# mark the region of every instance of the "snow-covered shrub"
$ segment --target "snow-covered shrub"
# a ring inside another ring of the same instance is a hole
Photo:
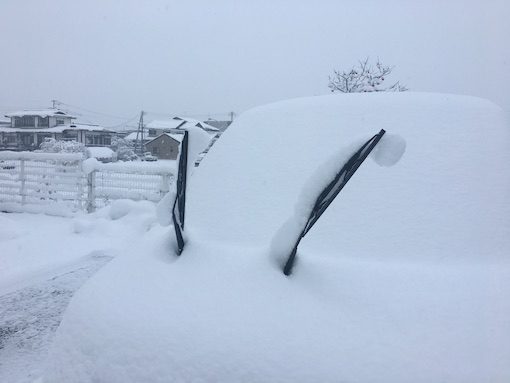
[[[49,153],[82,153],[84,156],[86,153],[86,149],[85,145],[74,140],[71,141],[57,140],[53,138],[46,138],[40,145],[39,150],[40,152]]]
[[[111,149],[115,151],[117,155],[117,159],[121,161],[134,161],[139,159],[135,152],[134,142],[120,137],[113,137],[112,140]]]

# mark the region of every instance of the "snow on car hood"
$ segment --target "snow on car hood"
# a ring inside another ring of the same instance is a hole
[[[509,254],[510,178],[502,176],[510,160],[510,130],[503,111],[489,101],[473,97],[405,92],[406,93],[346,94],[289,100],[253,109],[240,116],[205,157],[193,180],[189,195],[188,225],[200,237],[210,237],[230,242],[259,246],[268,244],[276,231],[293,212],[300,193],[309,177],[341,149],[362,138],[370,137],[382,129],[401,136],[407,141],[407,152],[398,164],[390,168],[381,168],[372,161],[366,161],[303,243],[307,247],[337,256],[340,245],[342,255],[370,256],[419,257],[493,256],[498,257]]]

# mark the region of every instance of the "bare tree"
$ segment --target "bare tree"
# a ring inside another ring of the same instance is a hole
[[[393,67],[382,65],[378,59],[374,67],[370,62],[368,57],[364,61],[360,61],[358,65],[353,67],[350,71],[339,71],[335,70],[333,75],[329,77],[329,83],[328,85],[332,92],[354,93],[361,92],[381,92],[386,91],[395,92],[406,91],[407,88],[399,83],[398,81],[390,86],[384,87],[383,83],[387,76],[391,74]]]

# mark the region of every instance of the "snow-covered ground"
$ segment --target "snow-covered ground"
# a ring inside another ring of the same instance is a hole
[[[0,381],[12,383],[31,382],[41,374],[41,366],[47,355],[48,347],[60,322],[62,315],[75,291],[93,274],[115,256],[121,255],[131,247],[141,233],[150,229],[156,221],[154,204],[147,202],[136,202],[121,200],[93,214],[78,214],[73,217],[57,217],[39,214],[17,213],[0,213]]]
[[[36,279],[43,279],[68,268],[72,268],[92,253],[101,252],[114,257],[121,252],[135,240],[140,231],[144,231],[156,221],[154,214],[155,208],[153,203],[147,202],[136,203],[128,200],[120,200],[113,203],[111,207],[103,209],[93,214],[77,214],[72,218],[55,217],[41,214],[5,213],[0,213],[0,241],[1,245],[0,268],[0,293],[6,293],[24,286],[27,282],[31,283]]]
[[[89,255],[66,270],[53,270],[55,276],[43,278],[39,280],[29,279],[25,280],[26,287],[15,290],[9,293],[0,295],[0,381],[13,383],[32,382],[41,375],[49,345],[62,318],[63,313],[75,291],[92,275],[112,258],[103,253],[97,252]]]
[[[185,231],[187,243],[181,257],[175,256],[172,226],[168,226],[169,201],[163,200],[157,215],[153,205],[120,202],[93,215],[61,220],[70,237],[87,236],[99,246],[84,249],[83,255],[96,251],[115,257],[77,290],[64,314],[44,368],[44,382],[392,382],[508,382],[510,378],[510,255],[510,180],[508,173],[510,133],[501,109],[485,100],[447,95],[401,93],[391,94],[341,95],[292,100],[257,108],[242,115],[216,144],[190,178]],[[354,146],[383,129],[396,136],[363,165],[299,246],[295,270],[290,277],[284,277],[272,245],[296,239],[279,230],[291,216],[300,219],[335,164],[334,159],[346,158]],[[21,280],[22,271],[8,286]],[[24,233],[12,241],[23,242]]]

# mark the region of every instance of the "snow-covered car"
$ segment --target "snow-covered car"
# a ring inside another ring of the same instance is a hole
[[[149,152],[145,152],[141,158],[142,161],[146,161],[150,162],[157,161],[158,159],[157,157],[153,155]]]
[[[44,382],[463,382],[510,382],[510,260],[510,175],[510,130],[503,110],[488,101],[472,97],[404,92],[400,93],[346,94],[289,100],[257,108],[241,115],[189,178],[186,202],[185,249],[177,257],[172,227],[154,226],[134,239],[131,251],[117,257],[94,276],[76,293],[63,318],[49,359]],[[292,275],[282,274],[282,258],[292,245],[293,227],[303,225],[312,200],[354,151],[382,128],[397,138],[381,153],[373,152],[378,162],[367,159],[301,243]],[[402,151],[404,139],[406,151],[400,161],[390,168],[394,154]]]

